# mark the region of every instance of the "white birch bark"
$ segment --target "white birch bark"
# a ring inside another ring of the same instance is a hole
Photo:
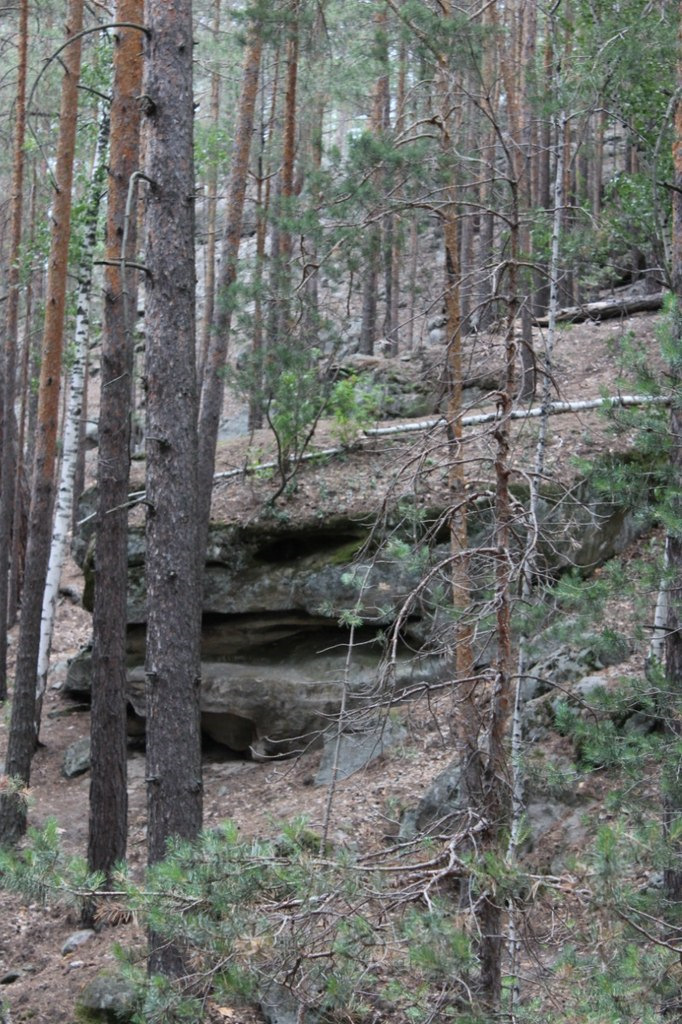
[[[668,538],[666,538],[663,561],[663,572],[659,587],[654,615],[653,630],[647,658],[647,668],[659,669],[663,666],[665,657],[665,641],[667,633],[669,594],[667,573],[669,565],[668,548]]]
[[[109,115],[108,102],[100,105],[98,116],[98,131],[85,218],[85,229],[78,272],[77,306],[72,363],[62,445],[62,458],[54,518],[54,524],[47,577],[43,597],[40,643],[37,676],[37,698],[39,702],[45,690],[60,577],[66,551],[74,501],[74,484],[76,468],[87,349],[89,338],[89,320],[93,258],[96,241],[99,208],[101,196],[106,187],[106,161],[109,127]]]
[[[509,418],[513,420],[523,420],[543,417],[547,415],[554,415],[610,408],[656,405],[669,406],[670,396],[635,395],[615,395],[592,399],[569,401],[555,401],[528,409],[516,409],[512,411]],[[388,427],[369,428],[362,431],[364,436],[384,436],[402,433],[424,431],[446,424],[445,417],[437,417],[415,422],[403,423]],[[495,422],[500,415],[496,412],[473,414],[462,417],[462,426],[476,426]]]

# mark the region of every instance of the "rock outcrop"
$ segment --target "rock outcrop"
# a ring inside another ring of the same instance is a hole
[[[347,707],[361,710],[381,699],[394,700],[448,678],[451,668],[452,620],[447,601],[449,540],[442,509],[421,509],[417,528],[414,521],[402,533],[395,521],[379,536],[371,524],[339,516],[305,521],[295,526],[265,518],[248,526],[216,524],[210,529],[203,604],[201,709],[205,734],[233,749],[268,756],[287,754],[320,742],[335,719],[345,690]],[[553,574],[568,566],[591,567],[620,552],[635,534],[635,524],[622,508],[590,497],[583,486],[570,492],[548,491],[541,500],[541,546],[546,570]],[[129,533],[128,642],[128,697],[133,718],[144,718],[144,638],[146,613],[144,532],[138,528]],[[492,518],[489,498],[482,497],[471,508],[470,540],[472,548],[490,546]],[[89,691],[89,651],[84,651],[69,667],[65,689],[80,696]],[[84,605],[92,607],[94,546],[86,531],[75,542],[86,573]],[[474,554],[472,558],[473,588],[483,596],[492,578],[492,561]],[[400,632],[389,672],[382,677],[385,640],[400,618]],[[494,656],[494,646],[481,627],[477,642],[478,664],[487,664]],[[430,542],[420,551],[413,547],[415,528]],[[515,494],[522,536],[524,493]],[[354,650],[348,657],[349,622],[354,622]]]

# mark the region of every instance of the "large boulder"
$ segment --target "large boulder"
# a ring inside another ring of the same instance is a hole
[[[321,654],[311,650],[307,659],[300,648],[289,657],[285,646],[279,659],[268,661],[256,656],[245,662],[201,662],[201,723],[204,734],[235,751],[250,751],[259,756],[290,754],[320,744],[333,726],[342,703],[344,684],[347,688],[346,705],[359,707],[373,700],[380,652],[359,651],[352,670],[344,676],[345,650]],[[397,668],[394,681],[396,696],[407,689],[430,684],[447,674],[448,664],[437,657],[416,663],[404,654]],[[136,723],[145,716],[145,685],[144,666],[139,665],[129,668],[127,695]],[[73,682],[67,678],[66,691],[81,698],[89,693],[91,652],[86,648],[72,664]]]

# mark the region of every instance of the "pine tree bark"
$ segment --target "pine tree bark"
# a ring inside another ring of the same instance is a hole
[[[83,0],[68,0],[66,35],[74,41],[62,53],[63,77],[62,82],[55,180],[57,184],[52,210],[52,231],[39,387],[38,423],[33,467],[28,541],[15,683],[6,762],[6,774],[25,786],[29,785],[31,764],[36,742],[36,681],[43,591],[49,555],[57,446],[57,433],[66,294],[73,172],[78,106],[78,84],[80,71]],[[0,794],[0,843],[15,842],[26,830],[26,805],[20,793],[10,789]]]
[[[26,547],[28,512],[30,493],[26,467],[32,463],[31,433],[27,433],[27,422],[30,418],[30,410],[33,403],[33,390],[29,388],[29,368],[34,361],[33,341],[34,291],[34,278],[30,274],[24,292],[24,325],[21,359],[21,381],[20,385],[21,403],[17,444],[17,460],[15,482],[11,566],[9,582],[8,617],[10,628],[16,623],[22,584]],[[30,203],[28,243],[31,247],[35,243],[36,217],[37,172],[34,166]],[[43,273],[39,273],[39,291]]]
[[[135,257],[137,215],[134,200],[139,169],[140,105],[143,38],[139,30],[119,27],[115,35],[113,97],[112,95],[106,240],[98,459],[98,501],[96,533],[91,704],[91,757],[88,868],[110,875],[114,865],[125,857],[127,837],[126,730],[126,610],[128,525],[127,506],[131,435],[133,351],[133,333],[136,304],[135,270],[126,266],[126,261]],[[143,0],[117,0],[116,21],[141,25],[143,18]]]
[[[197,398],[195,349],[194,182],[193,170],[192,9],[188,0],[146,0],[145,23],[148,33],[143,90],[145,98],[144,141],[146,177],[144,225],[146,246],[146,393],[147,503],[146,546],[147,616],[146,673],[148,860],[153,864],[164,857],[169,837],[195,839],[202,825],[202,790],[199,695],[200,687],[199,641],[201,610],[197,501]],[[155,934],[150,936],[149,971],[175,975],[183,971],[182,951]]]
[[[24,155],[28,34],[28,0],[21,0],[19,20],[19,55],[15,115],[15,127],[11,192],[11,224],[3,371],[2,420],[0,435],[2,450],[0,465],[0,700],[7,698],[7,653],[9,610],[9,590],[8,575],[12,542],[12,527],[15,508],[15,481],[17,457],[15,411],[17,350],[18,346],[18,322],[20,287],[20,269],[19,265],[23,212]]]

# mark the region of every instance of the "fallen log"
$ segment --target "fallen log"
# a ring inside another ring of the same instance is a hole
[[[638,406],[670,406],[670,396],[635,395],[614,395],[593,399],[570,401],[556,401],[544,406],[513,410],[508,417],[512,420],[522,420],[538,418],[544,415],[556,415],[600,409],[604,410]],[[442,416],[404,423],[389,427],[366,428],[355,442],[305,453],[298,458],[301,464],[342,454],[361,448],[363,439],[413,432],[424,431],[447,425],[446,418]],[[226,471],[214,473],[213,483],[278,468],[279,463],[274,460],[252,465],[248,464]],[[496,422],[500,417],[499,411],[463,416],[461,421],[464,428]],[[132,507],[145,501],[146,491],[130,492],[126,504],[108,511],[114,512],[123,507]],[[95,518],[96,512],[78,520],[77,526],[82,526]]]
[[[556,312],[556,322],[567,322],[578,323],[590,320],[598,321],[625,316],[640,312],[655,311],[662,307],[665,292],[659,292],[648,295],[644,295],[630,298],[603,300],[562,309]],[[535,317],[536,326],[547,327],[549,323],[549,316]]]
[[[509,415],[510,420],[521,420],[538,418],[544,415],[555,415],[600,409],[605,410],[615,408],[652,405],[669,406],[670,396],[630,395],[614,395],[595,399],[568,401],[554,401],[547,405],[513,410]],[[417,431],[425,431],[446,423],[445,417],[437,417],[416,422],[404,423],[388,427],[368,428],[363,431],[365,437],[380,436]],[[476,426],[494,422],[500,418],[499,411],[463,416],[461,420],[462,427]],[[332,453],[331,449],[324,454]]]

